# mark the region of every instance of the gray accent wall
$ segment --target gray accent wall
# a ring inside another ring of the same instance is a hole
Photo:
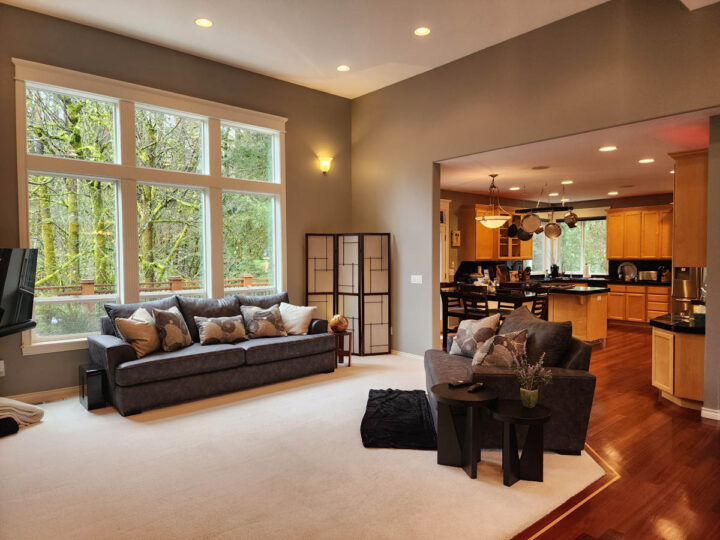
[[[715,233],[720,230],[720,214],[717,210],[717,205],[720,200],[720,116],[715,116],[710,118],[710,143],[708,149],[708,204],[707,269],[706,280],[708,289],[706,301],[707,305],[705,349],[704,394],[704,408],[713,410],[720,415],[720,346],[720,235]]]
[[[0,247],[18,246],[18,219],[13,66],[10,59],[15,57],[139,84],[289,118],[286,126],[287,232],[287,251],[288,289],[291,301],[304,303],[304,233],[350,229],[350,101],[342,98],[119,35],[0,4],[0,183],[2,190],[0,200]],[[75,351],[39,356],[21,356],[19,336],[0,338],[0,359],[5,360],[6,376],[0,378],[0,395],[10,395],[71,386],[77,383],[77,365],[87,361],[87,351]],[[334,156],[331,170],[326,177],[319,172],[317,155]]]
[[[394,237],[393,316],[394,349],[418,354],[439,341],[440,327],[433,314],[439,311],[438,268],[439,264],[438,221],[439,182],[434,179],[434,161],[671,115],[720,105],[720,63],[716,57],[720,46],[720,3],[691,12],[678,0],[614,0],[352,101],[352,202],[354,227],[367,231],[391,231]],[[410,284],[410,274],[423,274],[423,284]]]

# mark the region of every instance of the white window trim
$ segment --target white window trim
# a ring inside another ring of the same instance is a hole
[[[138,182],[186,186],[205,189],[205,229],[207,260],[205,271],[206,290],[211,297],[220,298],[224,296],[222,228],[222,190],[273,195],[275,200],[275,278],[277,290],[287,290],[286,264],[287,250],[286,242],[285,127],[287,118],[130,83],[20,59],[12,58],[15,70],[15,88],[19,229],[19,247],[29,247],[29,216],[27,180],[29,172],[114,179],[117,186],[116,210],[119,216],[117,232],[118,294],[121,302],[138,302],[139,293],[136,191]],[[26,145],[25,100],[26,82],[51,90],[61,90],[76,94],[96,96],[101,100],[116,103],[116,128],[114,148],[114,163],[92,162],[28,154]],[[149,108],[184,114],[202,119],[205,126],[206,144],[205,170],[202,174],[151,169],[137,166],[135,143],[135,103]],[[220,126],[221,122],[253,130],[275,134],[273,141],[273,183],[222,177],[221,171]],[[25,331],[22,340],[22,355],[40,354],[88,348],[84,338],[31,343],[31,332]]]

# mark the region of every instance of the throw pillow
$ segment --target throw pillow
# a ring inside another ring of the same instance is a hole
[[[103,305],[112,323],[114,332],[117,337],[121,337],[115,322],[117,318],[129,318],[135,311],[141,307],[145,309],[151,314],[154,308],[165,310],[169,309],[174,306],[178,306],[177,296],[172,296],[158,300],[146,302],[129,304],[122,304],[108,303]]]
[[[314,306],[307,307],[303,306],[297,306],[282,302],[279,307],[283,324],[286,330],[289,335],[307,335],[314,311],[318,308]]]
[[[256,306],[241,306],[242,314],[244,320],[247,333],[249,338],[287,336],[283,323],[281,314],[278,305],[274,305],[268,309],[264,309]]]
[[[240,306],[236,296],[221,299],[207,298],[194,298],[178,296],[177,299],[192,339],[196,342],[200,340],[198,327],[195,321],[195,317],[209,318],[232,317],[240,315]]]
[[[482,319],[470,319],[461,321],[451,347],[450,354],[460,355],[469,357],[473,357],[477,349],[478,344],[482,344],[495,335],[500,319],[500,314],[496,314]]]
[[[527,344],[527,355],[530,363],[537,363],[545,352],[544,365],[548,367],[559,366],[565,362],[572,335],[572,322],[547,322],[536,317],[523,305],[507,315],[498,333],[501,335],[527,329],[528,333]]]
[[[505,367],[512,367],[515,360],[521,355],[525,353],[528,330],[522,330],[517,332],[509,333],[502,335],[496,335],[489,339],[478,348],[473,358],[472,365],[483,365]]]
[[[155,325],[155,321],[150,313],[144,308],[139,308],[128,318],[116,318],[115,322],[120,333],[123,339],[129,343],[136,352],[138,359],[159,349],[161,345],[157,329]]]
[[[195,316],[194,321],[199,332],[199,340],[202,345],[206,345],[222,343],[233,343],[247,339],[245,328],[242,315],[230,317],[226,317],[208,318]]]
[[[184,319],[182,315],[177,307],[173,307],[167,310],[152,309],[157,329],[159,333],[162,347],[164,351],[170,352],[178,350],[188,346],[192,344],[192,339]]]

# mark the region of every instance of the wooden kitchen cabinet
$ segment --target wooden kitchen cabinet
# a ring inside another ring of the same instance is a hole
[[[625,320],[635,322],[646,322],[646,295],[642,293],[626,293],[625,296],[626,311],[625,316]]]
[[[653,328],[652,341],[652,385],[659,389],[669,393],[673,393],[674,385],[674,335],[672,332],[657,328]]]
[[[519,226],[522,216],[514,215],[506,225],[497,229],[490,229],[482,225],[475,217],[481,216],[489,207],[485,205],[468,205],[461,208],[461,225],[462,235],[461,254],[462,260],[531,260],[533,251],[533,240],[523,242],[516,238],[507,238],[507,229],[511,222]],[[506,207],[505,209],[512,213],[515,209]]]
[[[673,266],[680,267],[706,267],[706,261],[708,159],[707,149],[697,150],[669,154],[675,160],[674,191],[674,218],[672,248],[673,252]]]
[[[609,210],[607,214],[607,259],[656,259],[672,257],[672,207],[668,206],[643,207]]]
[[[607,315],[608,319],[621,320],[625,320],[626,308],[625,293],[611,292],[608,295],[608,302]]]

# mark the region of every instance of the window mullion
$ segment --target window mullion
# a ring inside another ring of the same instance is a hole
[[[118,269],[119,293],[122,302],[129,303],[139,302],[138,238],[137,233],[137,185],[136,178],[121,178],[120,183],[119,194],[118,229],[120,250],[118,256]],[[122,100],[119,103],[119,130],[120,162],[123,166],[135,168],[136,164],[135,129],[135,106],[133,102]]]
[[[209,188],[207,196],[205,224],[206,254],[206,259],[208,263],[207,277],[209,281],[208,286],[208,290],[211,297],[216,298],[223,298],[225,293],[224,290],[224,264],[223,241],[223,213],[222,190],[218,188]]]
[[[209,164],[208,171],[211,176],[219,177],[222,176],[221,161],[221,133],[220,120],[216,118],[209,118],[207,124],[207,143],[205,151],[205,155]]]

